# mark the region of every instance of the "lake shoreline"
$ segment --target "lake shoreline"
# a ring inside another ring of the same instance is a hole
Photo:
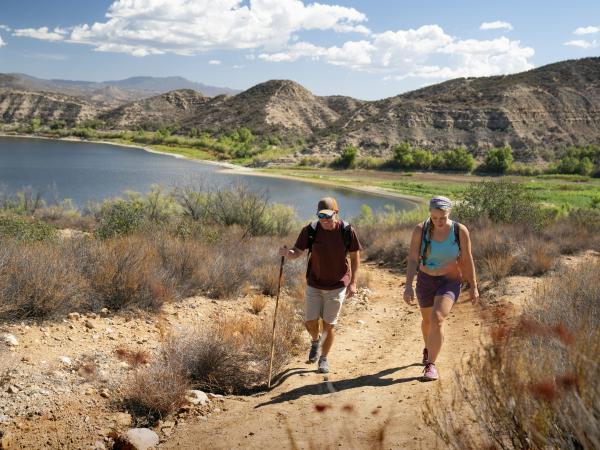
[[[69,142],[103,144],[129,148],[140,149],[150,153],[164,155],[199,163],[219,166],[222,172],[281,179],[299,181],[319,185],[340,188],[382,197],[405,200],[410,203],[416,208],[424,204],[425,200],[419,197],[391,192],[376,186],[369,185],[363,186],[351,186],[345,185],[335,180],[327,179],[320,180],[308,179],[302,177],[290,175],[265,172],[260,169],[245,167],[231,163],[211,160],[190,158],[184,155],[156,150],[146,146],[135,144],[118,143],[104,140],[92,140],[69,137],[63,138],[41,136],[22,134],[8,134],[4,132],[0,132],[0,137],[30,139],[38,139]]]

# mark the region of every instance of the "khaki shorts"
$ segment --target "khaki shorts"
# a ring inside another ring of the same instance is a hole
[[[346,287],[330,290],[323,290],[307,286],[305,300],[305,321],[317,320],[321,317],[325,323],[336,325],[346,293]]]

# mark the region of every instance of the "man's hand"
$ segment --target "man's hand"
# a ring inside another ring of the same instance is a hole
[[[348,285],[346,291],[346,299],[348,299],[350,298],[355,294],[357,289],[356,284],[357,283],[352,283]]]
[[[414,296],[415,298],[414,291],[412,285],[407,284],[404,291],[403,298],[405,302],[409,305],[413,305],[414,303]]]
[[[471,302],[474,305],[478,303],[479,301],[479,293],[477,287],[471,287],[469,290],[469,291]]]
[[[288,257],[289,255],[290,248],[289,250],[287,246],[286,246],[284,246],[279,249],[279,255],[284,257]]]

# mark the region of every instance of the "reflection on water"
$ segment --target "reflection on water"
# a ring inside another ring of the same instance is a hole
[[[298,181],[222,172],[218,166],[150,153],[137,149],[101,144],[34,139],[0,138],[0,183],[6,191],[13,193],[27,186],[48,192],[48,186],[54,186],[57,198],[71,198],[80,208],[89,200],[100,200],[121,195],[126,189],[146,193],[154,183],[167,187],[189,185],[202,186],[206,189],[217,189],[241,182],[254,191],[265,192],[271,201],[290,205],[295,208],[300,218],[312,217],[318,198],[329,195],[336,197],[343,217],[353,217],[359,213],[361,205],[366,204],[375,211],[381,211],[387,204],[398,210],[412,209],[412,203],[399,199],[382,197],[340,188],[336,188]]]

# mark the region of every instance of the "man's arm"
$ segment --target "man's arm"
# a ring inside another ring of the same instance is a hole
[[[280,256],[283,256],[289,259],[294,260],[301,256],[304,252],[304,250],[301,250],[294,246],[294,247],[290,249],[286,246],[283,246],[279,251]]]
[[[350,261],[351,267],[351,279],[346,292],[346,298],[352,297],[355,293],[357,289],[356,282],[357,278],[357,274],[360,266],[360,251],[356,251],[354,252],[349,252]]]

